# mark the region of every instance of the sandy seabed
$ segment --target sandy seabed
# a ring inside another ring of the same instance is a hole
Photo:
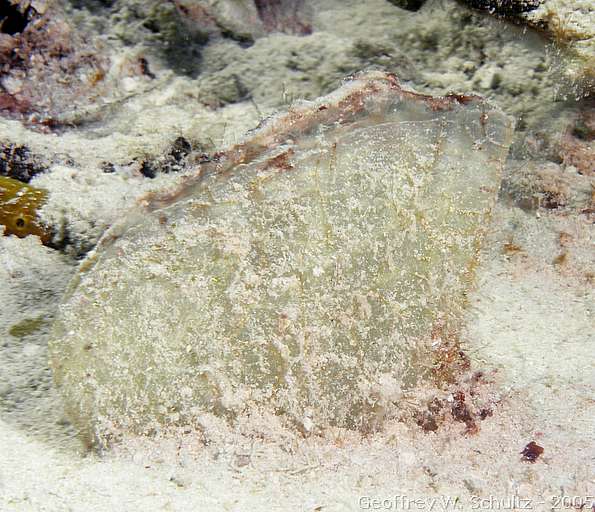
[[[462,26],[460,20],[468,12],[453,2],[430,2],[413,14],[380,0],[365,2],[320,2],[312,15],[313,35],[305,37],[276,34],[263,37],[247,50],[230,41],[215,41],[204,48],[201,74],[193,78],[174,73],[139,40],[119,50],[125,55],[146,52],[158,82],[148,86],[144,77],[125,82],[136,93],[96,125],[53,134],[34,132],[16,120],[0,120],[2,141],[23,144],[48,160],[49,171],[32,182],[51,191],[45,218],[70,226],[72,246],[61,252],[44,247],[36,238],[0,237],[0,510],[46,511],[229,510],[514,510],[589,510],[595,503],[595,409],[594,232],[592,218],[570,202],[557,208],[527,207],[515,181],[528,162],[552,161],[553,141],[584,105],[570,97],[556,77],[561,58],[537,33],[475,14]],[[77,254],[92,247],[105,228],[145,193],[176,184],[179,174],[163,174],[150,181],[129,163],[134,157],[158,157],[178,135],[203,143],[210,149],[225,148],[261,118],[296,97],[315,97],[335,88],[340,77],[367,65],[393,69],[416,89],[437,94],[452,90],[485,94],[519,122],[501,197],[484,247],[466,323],[463,346],[474,368],[485,373],[484,390],[496,405],[473,435],[459,422],[448,422],[435,432],[425,432],[416,425],[391,421],[381,432],[365,437],[344,430],[297,440],[272,433],[258,440],[232,436],[207,447],[193,434],[160,439],[131,439],[107,453],[87,452],[66,419],[47,364],[47,338],[60,298],[78,264]],[[200,99],[217,97],[220,82],[240,72],[253,99],[205,106]],[[520,455],[530,441],[544,448],[533,464]],[[100,164],[109,158],[118,168],[115,174],[102,173]],[[560,164],[565,176],[578,177],[575,167]],[[74,163],[56,160],[55,155],[68,154]],[[288,64],[284,59],[292,55],[299,62]],[[593,177],[578,176],[590,186]]]

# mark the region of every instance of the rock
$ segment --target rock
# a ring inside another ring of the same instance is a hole
[[[236,2],[205,0],[174,0],[174,4],[185,21],[192,30],[201,32],[211,35],[227,34],[233,39],[240,41],[253,41],[256,35],[264,35],[264,31],[259,19],[256,7],[252,1],[241,0]]]
[[[254,0],[258,15],[267,31],[270,32],[279,31],[291,34],[300,35],[308,35],[313,31],[310,22],[311,13],[309,10],[308,2],[301,0]]]
[[[214,45],[206,49],[203,54],[205,69],[213,70],[197,78],[197,97],[201,103],[214,107],[250,99],[262,110],[287,108],[288,104],[298,99],[314,99],[335,90],[345,76],[363,69],[399,70],[399,75],[403,80],[410,79],[416,75],[415,69],[405,53],[384,42],[369,38],[352,41],[321,31],[306,37],[299,37],[278,33],[259,39],[250,48],[240,49],[231,45]]]
[[[33,155],[25,145],[9,144],[0,145],[0,176],[6,176],[20,181],[24,183],[28,183],[36,175],[47,171],[47,167],[42,163],[41,159],[37,155]]]
[[[566,131],[561,138],[558,147],[558,156],[566,166],[573,166],[582,174],[586,176],[590,176],[595,178],[595,102],[591,101],[591,105],[586,105],[580,110],[575,121]]]
[[[563,0],[462,0],[469,6],[487,11],[497,15],[512,16],[546,33],[551,39],[560,53],[560,66],[567,78],[575,87],[578,94],[588,96],[595,86],[595,11],[592,0],[577,0],[570,2]]]
[[[576,167],[570,166],[563,168],[554,162],[517,162],[511,161],[507,167],[504,175],[502,191],[505,196],[511,199],[514,204],[526,210],[535,210],[539,208],[583,211],[588,212],[593,210],[593,190],[595,190],[595,181],[594,177],[578,174]]]
[[[303,35],[310,34],[312,30],[309,21],[309,13],[303,0],[241,0],[231,1],[209,0],[173,0],[182,17],[192,30],[215,36],[219,35],[233,39],[241,43],[250,44],[256,39],[273,32],[283,32],[288,34]]]
[[[578,92],[587,96],[592,92],[595,85],[595,9],[591,0],[576,0],[572,2],[567,2],[563,0],[543,0],[539,7],[525,15],[530,24],[545,29],[561,52],[560,61],[568,78],[577,85]]]
[[[12,2],[1,27],[0,52],[0,114],[25,120],[33,124],[50,127],[61,122],[57,119],[66,111],[75,110],[77,106],[86,106],[99,92],[105,92],[102,86],[109,64],[101,44],[92,44],[86,39],[83,31],[75,31],[67,19],[67,15],[59,2],[32,2],[21,0]]]
[[[478,97],[453,95],[439,99],[402,89],[394,76],[378,72],[356,77],[335,92],[316,101],[299,103],[263,124],[240,143],[200,164],[195,175],[173,194],[148,197],[143,205],[109,230],[83,265],[65,298],[50,341],[51,364],[69,416],[86,442],[104,444],[124,433],[142,434],[180,426],[201,427],[200,419],[212,414],[233,425],[239,418],[276,414],[301,431],[313,432],[332,425],[369,431],[380,427],[384,418],[395,414],[403,391],[427,383],[441,384],[453,377],[460,354],[457,338],[482,239],[499,186],[501,168],[511,140],[511,119]]]

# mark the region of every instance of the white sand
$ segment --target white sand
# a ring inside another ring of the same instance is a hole
[[[551,496],[584,497],[595,494],[595,328],[593,276],[595,272],[594,226],[574,209],[526,213],[501,201],[496,211],[468,316],[464,346],[475,367],[486,372],[481,391],[495,403],[492,415],[481,422],[478,434],[466,434],[463,423],[448,422],[435,433],[425,433],[411,422],[388,424],[384,431],[367,438],[345,432],[330,433],[324,438],[286,439],[263,419],[264,441],[232,436],[205,447],[194,433],[171,439],[131,440],[108,454],[85,453],[63,416],[60,400],[53,388],[46,360],[47,332],[60,297],[75,269],[73,259],[42,247],[35,239],[0,238],[0,510],[37,511],[219,511],[284,510],[309,511],[406,509],[404,500],[423,499],[416,510],[431,510],[430,498],[459,498],[459,510],[488,509],[486,502],[471,501],[473,495],[495,500],[532,499],[530,510],[551,511]],[[314,21],[315,29],[325,32],[322,37],[297,42],[287,37],[287,51],[278,48],[282,59],[294,51],[316,54],[336,44],[321,73],[332,77],[345,72],[346,58],[362,63],[345,50],[358,38],[392,47],[409,44],[407,29],[416,35],[403,53],[414,62],[403,65],[426,91],[473,90],[490,95],[542,135],[539,158],[548,158],[549,144],[570,114],[552,100],[558,89],[554,79],[536,70],[538,65],[549,66],[550,57],[537,36],[495,23],[480,27],[439,29],[457,23],[458,12],[449,1],[437,15],[402,13],[391,23],[394,6],[379,0],[367,3],[324,1]],[[62,162],[38,182],[54,193],[49,215],[64,215],[83,245],[94,242],[100,231],[146,190],[171,183],[176,177],[144,181],[132,167],[117,175],[99,174],[100,162],[109,159],[124,166],[134,157],[159,155],[178,134],[220,148],[258,121],[257,108],[248,101],[212,111],[196,104],[198,96],[210,93],[226,70],[211,72],[212,81],[166,77],[158,89],[125,103],[98,132],[74,131],[58,136],[34,134],[14,122],[0,121],[1,139],[27,143],[32,150],[46,156],[67,152],[75,159],[76,177],[70,180]],[[286,102],[281,93],[309,95],[333,86],[335,80],[303,82],[298,73],[283,71],[272,88],[269,108]],[[277,71],[270,71],[261,85],[255,83],[266,66],[270,49],[263,39],[240,65],[251,66],[256,96],[266,94]],[[545,449],[534,465],[521,460],[520,451],[532,440]],[[39,328],[12,335],[8,331],[24,320],[42,318]],[[503,88],[493,93],[491,84],[498,73],[504,77]],[[521,137],[514,152],[524,155],[531,150]],[[559,242],[560,231],[572,235],[565,248]],[[424,48],[437,33],[438,50]],[[389,65],[396,65],[403,56],[389,53]],[[565,250],[569,255],[566,261],[554,263]],[[559,503],[559,510],[572,510],[568,503]],[[500,509],[513,508],[500,500]],[[438,503],[433,510],[447,510]]]
[[[495,372],[488,390],[499,402],[492,417],[482,422],[479,434],[465,436],[463,424],[449,424],[435,433],[426,434],[417,427],[393,423],[383,432],[366,439],[343,433],[336,439],[309,439],[282,450],[281,441],[269,442],[231,440],[215,448],[204,448],[195,436],[131,444],[101,458],[81,452],[66,431],[33,435],[6,421],[0,422],[2,510],[318,510],[358,510],[361,497],[390,498],[399,493],[411,498],[460,497],[465,511],[473,507],[472,495],[502,499],[516,496],[534,500],[534,510],[551,510],[537,502],[550,495],[587,496],[595,484],[595,387],[593,289],[571,267],[558,271],[550,262],[557,253],[538,241],[548,234],[555,236],[552,224],[559,230],[560,218],[534,219],[521,212],[500,207],[482,268],[467,331],[467,349],[477,368]],[[526,254],[502,255],[502,246],[510,237],[510,219],[512,215],[526,217],[525,237],[540,237],[524,247]],[[566,229],[572,226],[581,233],[575,240],[577,252],[593,243],[593,228],[573,218],[561,221]],[[532,439],[546,449],[535,465],[521,461],[520,451]],[[57,398],[52,406],[61,409]]]

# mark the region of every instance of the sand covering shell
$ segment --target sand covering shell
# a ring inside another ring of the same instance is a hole
[[[501,165],[508,149],[512,128],[510,119],[480,98],[465,96],[433,98],[402,89],[393,75],[374,73],[356,77],[328,96],[300,104],[263,124],[243,141],[203,165],[175,195],[148,199],[145,205],[109,231],[79,273],[62,306],[50,346],[53,371],[70,416],[87,441],[104,440],[115,432],[141,433],[177,425],[199,425],[204,415],[217,415],[232,424],[240,414],[274,413],[307,430],[332,425],[368,430],[397,408],[400,392],[434,376],[448,344],[459,328],[480,245],[499,186]]]

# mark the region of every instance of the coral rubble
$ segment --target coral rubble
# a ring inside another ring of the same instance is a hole
[[[93,46],[82,31],[73,28],[59,2],[23,1],[7,2],[12,10],[2,22],[0,37],[0,111],[2,115],[23,119],[36,124],[52,126],[59,122],[58,118],[60,114],[89,103],[102,90],[101,86],[109,64],[97,44]],[[17,19],[17,13],[21,13],[20,24],[10,20]]]

